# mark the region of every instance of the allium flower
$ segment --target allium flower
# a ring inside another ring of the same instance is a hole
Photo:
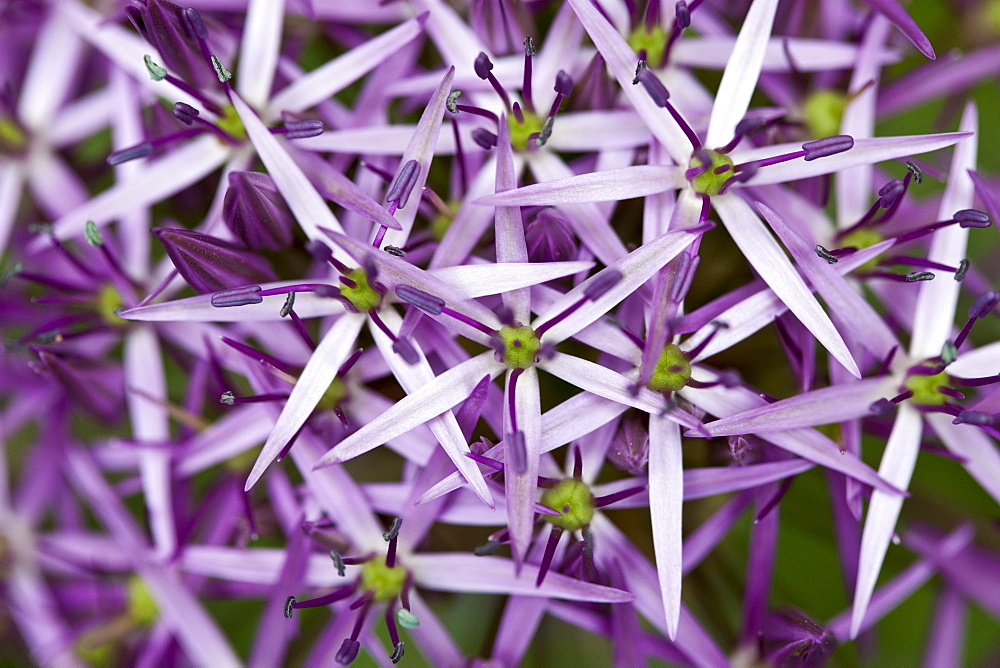
[[[509,2],[505,0],[360,2],[30,1],[0,7],[0,541],[0,627],[7,664],[88,665],[653,665],[996,664],[999,560],[989,529],[1000,500],[1000,345],[997,339],[1000,188],[994,142],[999,35],[988,2],[931,3],[740,0]]]

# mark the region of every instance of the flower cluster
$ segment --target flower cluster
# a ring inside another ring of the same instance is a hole
[[[40,0],[8,3],[0,19],[0,334],[0,639],[11,662],[47,665],[482,665],[787,665],[996,662],[1000,619],[1000,550],[994,521],[1000,496],[1000,277],[995,224],[1000,213],[1000,165],[988,151],[996,132],[999,29],[995,2],[950,2],[949,52],[937,58],[917,5],[912,15],[894,1],[690,0],[523,2],[508,0],[118,1]]]

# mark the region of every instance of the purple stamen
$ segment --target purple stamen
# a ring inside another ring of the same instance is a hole
[[[819,257],[824,260],[829,264],[833,264],[839,261],[837,257],[823,246],[817,245],[814,250]]]
[[[666,108],[669,98],[669,91],[654,73],[646,66],[645,61],[640,61],[633,81],[633,85],[641,83],[649,96],[657,106]]]
[[[953,424],[965,424],[993,426],[1000,423],[1000,416],[977,411],[967,410],[960,412],[953,421]]]
[[[486,150],[496,147],[498,139],[496,135],[482,128],[477,128],[473,130],[472,135],[473,140],[482,148]]]
[[[404,164],[386,197],[386,202],[394,202],[398,203],[398,208],[404,208],[414,187],[419,176],[419,162],[411,159]]]
[[[431,315],[440,315],[445,305],[445,301],[442,299],[417,288],[403,284],[396,286],[395,291],[400,298],[410,304]]]
[[[182,102],[176,102],[171,111],[175,118],[184,124],[190,126],[199,115],[200,112],[194,107]]]
[[[221,308],[239,306],[262,303],[263,299],[261,287],[258,285],[252,285],[228,289],[214,293],[211,298],[211,303],[213,307]]]
[[[561,70],[557,73],[554,89],[556,96],[551,106],[548,114],[548,118],[554,118],[562,101],[571,94],[574,83],[571,77],[565,71]]]
[[[274,128],[269,131],[273,134],[283,134],[289,139],[299,139],[315,137],[321,135],[326,130],[323,122],[319,120],[301,120],[297,121],[286,122],[282,128]]]
[[[611,505],[626,498],[630,497],[645,490],[645,486],[636,486],[617,492],[600,497],[594,498],[594,507],[599,508]]]
[[[582,477],[582,468],[583,462],[579,446],[575,445],[572,450],[573,460],[573,477],[579,481]]]
[[[400,337],[392,345],[392,350],[404,360],[407,364],[412,365],[419,363],[420,359],[419,355],[408,339]]]
[[[961,227],[966,228],[972,227],[979,228],[985,228],[990,226],[992,221],[987,213],[978,210],[970,209],[965,209],[959,211],[954,214],[953,221],[958,222]]]
[[[685,252],[678,256],[675,271],[674,279],[671,285],[669,298],[671,302],[679,303],[688,292],[693,281],[694,275],[700,263],[700,256],[691,254],[690,252]]]
[[[525,54],[523,71],[522,88],[522,96],[526,107],[529,112],[534,113],[534,108],[532,92],[532,58],[536,52],[535,44],[530,36],[526,36],[523,41]]]
[[[957,378],[953,380],[955,384],[962,387],[979,387],[996,384],[996,383],[1000,382],[1000,375],[994,375],[992,376],[973,378]]]
[[[490,336],[494,336],[498,333],[486,325],[470,317],[446,307],[442,307],[441,313],[454,318]]]
[[[557,547],[563,531],[560,527],[552,526],[549,535],[536,580],[536,587],[541,586],[550,567],[553,556]]]
[[[291,618],[291,609],[298,609],[321,606],[330,604],[348,597],[355,591],[357,585],[351,585],[339,588],[323,596],[308,600],[302,601],[297,601],[292,595],[287,599],[285,604],[286,618]]]
[[[893,179],[884,185],[878,192],[879,195],[878,206],[883,209],[888,209],[905,193],[907,188],[903,181],[898,179]]]
[[[683,0],[679,0],[675,5],[675,18],[674,23],[675,29],[682,30],[688,28],[691,22],[690,13],[687,3]]]
[[[493,64],[484,52],[480,52],[474,62],[474,69],[477,76],[481,79],[488,81],[501,99],[506,109],[511,111],[511,104],[508,95],[494,75],[492,74]]]
[[[755,523],[758,523],[765,518],[787,492],[795,478],[794,476],[788,478],[783,481],[781,486],[771,499],[767,501],[759,511],[754,520]]]
[[[508,445],[506,450],[508,455],[510,465],[513,471],[518,474],[524,474],[527,470],[527,457],[524,432],[516,431],[509,434],[506,440]]]
[[[107,157],[107,163],[112,166],[124,163],[132,160],[149,156],[153,150],[152,144],[145,142],[140,144],[113,152]]]
[[[343,643],[335,656],[335,661],[341,665],[348,665],[356,659],[360,650],[360,642],[352,639],[344,639]]]
[[[805,152],[804,160],[810,161],[844,152],[854,147],[854,139],[849,135],[838,135],[818,140],[807,142],[801,146]]]
[[[195,9],[189,7],[181,10],[182,24],[189,38],[196,41],[208,40],[208,31],[198,13]]]

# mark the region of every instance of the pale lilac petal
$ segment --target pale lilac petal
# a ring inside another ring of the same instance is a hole
[[[301,112],[331,97],[356,81],[421,34],[426,15],[422,15],[407,21],[328,62],[315,70],[297,78],[288,86],[273,96],[269,106],[272,116],[284,111]]]
[[[612,228],[608,220],[610,211],[603,209],[592,203],[580,203],[574,204],[566,203],[558,208],[585,246],[599,259],[608,266],[628,253],[617,233]],[[550,151],[538,151],[529,155],[530,168],[538,180],[543,182],[562,179],[572,176],[573,172],[562,160]]]
[[[171,474],[172,470],[171,451],[163,446],[170,442],[170,431],[166,405],[166,380],[163,367],[161,347],[150,325],[130,329],[124,343],[124,368],[127,400],[133,437],[140,447],[140,467],[147,513],[158,556],[165,559],[175,552],[177,540],[173,509]]]
[[[948,368],[949,374],[960,377],[969,378],[982,377],[984,370],[1000,368],[1000,340],[970,351],[962,351],[958,357]]]
[[[548,452],[576,439],[586,435],[613,419],[625,411],[627,406],[584,391],[574,396],[541,415],[541,432],[542,452]],[[433,486],[418,502],[424,503],[464,486],[464,480],[455,473]],[[487,451],[486,456],[504,461],[504,444],[500,443]]]
[[[482,473],[476,463],[467,456],[470,452],[468,444],[452,411],[445,411],[439,415],[430,419],[428,425],[438,442],[461,474],[466,478],[472,489],[486,505],[492,506],[492,497]],[[393,351],[393,341],[379,328],[373,325],[368,328],[393,374],[406,393],[413,393],[425,385],[433,383],[435,378],[432,370],[417,342],[412,342],[413,347],[419,358],[417,364],[409,364]],[[402,324],[402,318],[392,310],[386,308],[381,314],[385,324],[391,331],[399,333]]]
[[[41,25],[41,29],[35,39],[34,46],[17,100],[16,116],[31,130],[45,132],[79,75],[78,69],[82,62],[83,42],[73,29],[69,18],[56,10]]]
[[[947,133],[891,137],[857,138],[853,148],[842,153],[807,162],[801,159],[791,160],[762,168],[747,183],[752,186],[781,183],[835,173],[848,168],[911,156],[937,150],[956,144],[972,135],[968,132]],[[730,155],[738,164],[782,154],[801,150],[801,143],[767,146],[743,151],[737,150]]]
[[[552,133],[546,144],[548,149],[562,153],[601,151],[632,148],[647,145],[651,138],[650,131],[638,116],[631,110],[608,110],[606,111],[577,111],[560,113],[553,125]]]
[[[366,318],[359,314],[346,313],[339,318],[323,337],[292,390],[273,429],[263,447],[252,469],[245,486],[246,491],[251,488],[298,430],[302,427],[335,377],[338,368],[348,357],[355,347],[357,337]]]
[[[545,332],[545,341],[558,342],[570,337],[597,320],[642,285],[695,240],[696,235],[686,230],[665,233],[655,240],[642,246],[582,283],[557,300],[535,319],[535,328],[556,316],[583,297],[589,286],[613,272],[623,274],[620,280],[595,300],[589,300],[568,316]]]
[[[859,632],[893,534],[904,497],[876,489],[872,495],[863,531],[858,573],[850,626],[850,638],[856,638]],[[879,476],[891,484],[905,490],[908,486],[916,462],[922,431],[920,413],[904,401],[898,408],[897,416],[879,467]]]
[[[245,23],[240,46],[240,56],[235,81],[237,90],[246,101],[259,109],[265,105],[270,95],[277,64],[282,34],[285,0],[248,0]]]
[[[676,166],[638,165],[591,173],[530,185],[477,199],[474,203],[486,205],[557,205],[590,202],[610,202],[656,194],[666,190],[680,188],[685,185],[684,168]]]
[[[451,636],[448,629],[444,627],[433,610],[423,599],[418,591],[411,591],[410,596],[410,606],[413,613],[420,621],[420,626],[409,631],[416,641],[420,654],[426,658],[430,665],[445,666],[456,666],[463,665],[465,661],[464,655]]]
[[[274,418],[258,404],[248,404],[234,407],[224,415],[186,442],[184,451],[175,461],[177,475],[181,477],[189,477],[238,455],[266,440],[274,424]]]
[[[854,66],[848,90],[854,96],[845,107],[839,133],[852,136],[855,140],[871,137],[874,132],[876,112],[875,108],[882,64],[873,56],[884,48],[890,29],[889,23],[883,16],[875,16],[867,27]],[[836,192],[837,222],[842,228],[852,225],[863,217],[870,205],[873,183],[873,164],[864,164],[838,172]]]
[[[715,320],[726,323],[728,327],[717,332],[712,339],[702,350],[694,361],[706,359],[742,341],[771,322],[788,308],[769,290],[765,289],[742,300],[719,315]],[[890,239],[861,250],[842,259],[834,267],[843,276],[894,246],[894,240]],[[716,328],[710,324],[701,328],[684,342],[684,347],[690,349],[698,344]]]
[[[281,320],[280,312],[287,295],[283,293],[263,297],[261,303],[222,308],[211,305],[212,293],[156,304],[151,304],[122,311],[119,315],[126,320],[157,322],[173,321],[186,322],[248,322]],[[335,299],[319,297],[314,292],[301,292],[296,294],[295,309],[297,315],[304,318],[324,316],[344,312],[343,304]],[[303,284],[301,280],[295,281],[281,281],[261,284],[262,291]]]
[[[477,264],[461,265],[428,270],[430,275],[450,285],[454,286],[457,292],[470,299],[538,285],[552,280],[586,272],[594,266],[594,262],[584,261],[566,261],[562,262],[532,263]],[[298,301],[295,306],[298,312]]]
[[[842,279],[836,269],[815,254],[814,249],[775,212],[762,203],[756,202],[757,209],[791,253],[800,271],[822,297],[834,318],[847,333],[877,358],[884,359],[891,349],[899,346],[899,342],[884,320],[860,294]]]
[[[961,284],[953,280],[926,281],[921,284],[913,317],[912,336],[909,354],[915,359],[923,359],[938,355],[951,334]],[[947,220],[960,210],[970,208],[974,205],[974,184],[967,172],[976,168],[978,137],[973,136],[956,147],[950,167],[948,182],[938,212],[939,220]],[[927,255],[929,260],[955,266],[966,257],[969,230],[958,225],[953,225],[934,232]],[[978,113],[975,103],[971,102],[966,106],[960,125],[962,131],[975,132],[978,126]]]
[[[995,79],[1000,70],[1000,45],[995,44],[963,54],[956,49],[948,52],[939,60],[915,69],[895,79],[887,86],[879,97],[877,111],[881,119],[918,106],[931,99],[950,98],[968,94],[968,89],[981,80]]]
[[[493,223],[493,210],[488,207],[479,205],[474,203],[477,198],[494,192],[496,159],[491,155],[482,165],[472,178],[463,200],[444,236],[434,253],[429,266],[435,268],[463,264],[473,249]],[[514,161],[519,172],[523,166],[523,162],[517,154]]]
[[[472,64],[479,53],[488,50],[471,27],[459,16],[451,6],[442,0],[413,0],[414,9],[429,13],[425,29],[442,55],[442,59],[447,63]]]
[[[770,36],[778,0],[755,0],[747,13],[723,74],[709,122],[705,144],[710,147],[722,146],[733,138],[736,126],[746,113],[762,67]]]
[[[658,577],[665,614],[668,636],[672,641],[676,638],[681,606],[682,554],[682,541],[681,522],[684,493],[683,454],[679,428],[675,423],[652,414],[650,419],[648,476],[650,517],[653,529],[653,538]]]
[[[965,665],[964,652],[965,639],[967,634],[967,607],[962,596],[954,586],[944,586],[938,595],[930,628],[923,665],[928,666],[956,666]]]
[[[673,119],[653,102],[642,86],[631,85],[639,58],[613,26],[609,24],[590,0],[568,0],[628,99],[654,135],[666,149],[677,164],[687,164],[693,149],[690,141]]]
[[[925,558],[913,564],[874,593],[859,630],[867,631],[886,615],[894,610],[933,576],[936,570],[933,561]],[[974,532],[969,525],[961,525],[946,537],[934,545],[935,555],[945,559],[953,559],[966,549],[974,537]],[[851,639],[849,623],[850,619],[849,612],[846,611],[829,622],[828,627],[841,641],[845,642]]]
[[[537,370],[533,367],[524,370],[517,379],[515,393],[511,398],[511,373],[507,374],[504,397],[505,406],[513,405],[518,429],[523,435],[525,451],[525,470],[519,471],[509,465],[504,469],[504,477],[508,524],[510,534],[512,555],[520,567],[527,555],[533,533],[535,516],[535,500],[538,490],[538,469],[541,450],[541,418],[540,395]],[[507,439],[514,431],[509,410],[504,410],[504,435]]]
[[[705,424],[704,430],[712,436],[739,435],[817,426],[855,419],[868,415],[870,406],[876,400],[892,394],[899,381],[890,376],[883,376],[817,389]]]
[[[402,156],[414,134],[415,125],[381,125],[383,126],[349,128],[329,130],[318,136],[297,140],[297,146],[310,151],[351,154],[360,153],[372,156]],[[439,134],[434,149],[435,155],[454,155],[456,149],[453,135],[449,132]]]
[[[232,150],[223,145],[213,136],[203,136],[190,141],[159,158],[143,164],[141,170],[126,181],[120,182],[61,217],[53,223],[53,234],[60,240],[82,235],[86,222],[91,219],[100,227],[129,212],[150,206],[186,188],[222,166]]]
[[[666,403],[661,395],[644,387],[635,392],[635,381],[611,369],[578,357],[557,352],[552,357],[538,362],[538,366],[549,373],[593,394],[657,415],[665,409]]]
[[[790,459],[786,460],[752,465],[732,467],[689,468],[684,471],[684,499],[689,500],[749,489],[788,478],[815,467],[814,463],[804,459]]]
[[[497,205],[495,209],[495,242],[497,263],[525,263],[529,261],[521,212],[519,206],[503,206]],[[497,148],[497,166],[495,188],[498,193],[515,189],[517,182],[508,125],[505,117],[501,114]],[[530,291],[526,288],[522,288],[501,293],[504,306],[511,310],[515,319],[519,322],[526,323],[530,320],[531,306]]]
[[[429,383],[395,403],[390,409],[339,443],[316,463],[317,468],[349,460],[368,451],[450,409],[468,397],[481,379],[487,375],[494,377],[503,371],[505,367],[495,361],[493,351],[488,351],[442,373]]]
[[[719,195],[712,199],[713,204],[733,239],[754,268],[771,289],[834,357],[854,376],[860,377],[860,373],[854,360],[839,333],[798,273],[790,263],[783,251],[747,204],[735,195]]]
[[[0,161],[0,256],[4,253],[12,229],[19,204],[24,179],[19,165],[15,162]]]
[[[70,668],[84,665],[75,655],[73,644],[73,632],[60,616],[58,602],[46,586],[37,565],[25,559],[17,559],[13,567],[5,574],[3,586],[6,608],[14,625],[30,649],[32,659],[40,665]],[[6,522],[4,529],[8,541],[20,543],[27,540],[25,545],[17,545],[11,549],[30,550],[31,536],[12,522]]]
[[[412,160],[418,164],[418,173],[414,179],[412,205],[398,210],[395,216],[402,228],[400,232],[389,230],[384,238],[386,243],[400,247],[405,246],[418,210],[417,202],[426,182],[446,107],[447,98],[451,90],[455,70],[452,66],[446,73],[425,108],[409,144],[400,159],[401,168]]]
[[[791,72],[791,67],[785,51],[786,46],[792,57],[796,69],[801,72],[820,72],[839,69],[848,69],[861,59],[861,49],[855,44],[836,41],[782,36],[772,37],[767,41],[761,67],[763,72]],[[724,70],[733,50],[735,39],[729,36],[714,35],[690,36],[685,34],[683,39],[677,40],[671,52],[671,61],[679,66]],[[866,56],[877,67],[896,62],[901,58],[895,50],[882,47]]]
[[[433,553],[411,555],[406,562],[417,582],[423,588],[440,591],[505,594],[553,598],[568,600],[622,603],[632,601],[635,597],[627,592],[574,579],[556,572],[549,572],[541,586],[535,584],[539,566],[532,564],[524,564],[519,573],[515,573],[514,564],[509,560],[496,557],[477,557],[470,554]]]
[[[791,453],[825,467],[837,471],[890,494],[898,495],[902,492],[878,475],[855,455],[842,452],[837,444],[813,429],[796,429],[780,432],[763,432],[760,437]],[[704,389],[685,388],[679,392],[686,399],[711,414],[722,417],[749,410],[764,404],[764,400],[746,388],[728,388],[716,386]]]
[[[952,417],[944,414],[928,414],[927,419],[933,429],[951,452],[964,460],[963,465],[969,473],[993,499],[1000,503],[1000,450],[997,449],[996,442],[976,426],[966,424],[952,425]]]
[[[305,234],[312,240],[326,241],[324,235],[320,233],[319,226],[342,233],[342,227],[337,219],[275,135],[273,135],[256,114],[235,92],[231,99],[253,145],[282,196]],[[340,251],[334,250],[335,256]]]
[[[932,60],[936,57],[934,50],[930,42],[904,8],[894,0],[864,0],[866,4],[874,10],[883,14],[902,32],[921,53]]]

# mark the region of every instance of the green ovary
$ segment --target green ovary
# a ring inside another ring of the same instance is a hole
[[[320,399],[317,405],[318,409],[334,410],[337,406],[343,400],[347,393],[347,389],[343,382],[338,378],[334,378]]]
[[[804,103],[802,111],[805,123],[811,136],[815,138],[823,138],[839,134],[841,122],[848,97],[842,93],[826,89],[822,89],[810,94]]]
[[[568,478],[561,481],[554,487],[546,491],[541,500],[542,504],[562,514],[558,515],[547,515],[543,516],[545,520],[567,531],[575,531],[587,527],[592,519],[595,511],[593,497],[588,486],[581,481],[574,478]]]
[[[235,109],[232,105],[228,105],[223,108],[223,113],[216,122],[217,126],[238,141],[247,141],[247,135],[246,130]]]
[[[108,325],[115,327],[125,326],[126,321],[120,318],[118,312],[123,308],[123,301],[121,296],[117,290],[110,284],[105,284],[100,289],[97,295],[97,310],[103,321]]]
[[[365,271],[361,268],[357,268],[348,273],[346,277],[355,283],[355,288],[341,283],[340,290],[341,296],[347,299],[358,312],[368,312],[378,307],[381,303],[382,295],[370,286]]]
[[[690,180],[693,189],[699,193],[711,196],[719,194],[725,185],[734,175],[734,162],[729,156],[713,150],[705,150],[711,159],[711,167],[701,175]],[[689,164],[691,168],[701,167],[703,163],[696,155]]]
[[[537,353],[541,346],[540,340],[531,327],[520,325],[502,327],[497,334],[503,348],[502,360],[508,367],[518,369],[525,369],[533,365]]]
[[[881,234],[874,230],[862,227],[846,235],[841,241],[841,248],[848,248],[852,247],[859,250],[872,246],[884,240]],[[872,271],[877,267],[878,263],[877,258],[873,258],[858,268],[859,271]]]
[[[5,116],[0,116],[0,151],[6,150],[12,152],[18,152],[25,148],[27,144],[27,138],[18,125],[13,119]]]
[[[363,565],[361,576],[361,586],[363,590],[372,592],[375,600],[382,602],[391,600],[399,596],[405,584],[408,572],[401,566],[389,567],[383,558],[374,558]]]
[[[128,594],[128,611],[135,623],[141,626],[149,626],[158,619],[159,615],[156,603],[151,593],[141,578],[135,576],[129,579],[127,588]]]
[[[676,344],[668,344],[664,348],[658,359],[652,375],[647,385],[650,389],[660,392],[675,392],[685,387],[691,377],[691,365],[685,353]]]
[[[522,110],[524,121],[523,123],[518,123],[517,119],[513,114],[507,118],[510,139],[512,148],[519,151],[524,151],[528,149],[528,141],[532,134],[541,132],[543,125],[543,119],[532,113]]]
[[[948,396],[940,392],[937,388],[941,386],[948,387],[950,380],[946,372],[943,371],[934,375],[925,375],[913,374],[908,376],[904,384],[905,388],[914,393],[910,400],[917,405],[934,406],[940,406],[946,403]]]
[[[627,38],[627,43],[637,54],[646,53],[646,61],[652,67],[659,67],[662,63],[669,36],[668,32],[661,26],[657,24],[651,32],[645,25],[641,25],[632,32]]]

